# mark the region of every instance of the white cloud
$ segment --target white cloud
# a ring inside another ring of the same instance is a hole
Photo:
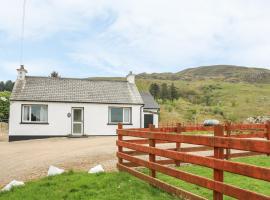
[[[60,62],[53,60],[45,59],[47,60],[29,60],[27,61],[27,65],[25,65],[25,67],[29,73],[27,74],[29,75],[42,76],[47,76],[53,71],[58,71],[60,75],[62,74],[66,74],[70,73],[73,69],[66,66],[62,66]],[[17,73],[16,69],[20,67],[18,62],[10,61],[4,61],[0,60],[0,67],[2,71],[0,75],[0,80],[6,80],[6,76],[11,76],[16,77]]]
[[[53,39],[55,34],[64,34],[72,32],[80,32],[84,33],[82,37],[73,41],[66,41],[70,46],[65,51],[72,61],[77,62],[97,71],[101,70],[105,74],[124,74],[131,69],[136,72],[149,71],[178,71],[183,67],[211,64],[232,64],[252,66],[269,66],[270,58],[268,54],[270,45],[270,28],[269,24],[270,18],[270,2],[266,0],[229,0],[225,1],[203,0],[184,1],[176,0],[167,1],[163,0],[131,0],[127,1],[113,0],[90,1],[86,0],[48,0],[44,1],[34,0],[27,0],[26,27],[26,39],[31,40],[45,40],[49,38]],[[18,38],[19,34],[22,1],[21,0],[5,1],[0,9],[0,29],[8,35],[10,40]],[[97,27],[107,22],[96,20],[101,16],[110,16],[112,13],[114,20],[100,31]]]

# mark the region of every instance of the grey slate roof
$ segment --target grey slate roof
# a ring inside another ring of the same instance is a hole
[[[142,98],[145,105],[144,104],[144,108],[153,109],[159,109],[160,107],[156,101],[154,99],[152,95],[148,92],[140,92]]]
[[[14,101],[35,101],[70,102],[99,103],[112,103],[135,104],[143,104],[143,101],[139,92],[135,84],[132,84],[126,81],[104,81],[84,79],[60,78],[40,77],[26,76],[24,80],[17,80],[13,89],[10,99]]]

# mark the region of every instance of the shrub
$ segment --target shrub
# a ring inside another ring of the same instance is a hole
[[[196,117],[197,111],[196,109],[191,109],[187,110],[187,111],[184,116],[186,120],[187,119],[189,121],[193,121],[194,122]]]
[[[0,92],[0,120],[8,120],[9,116],[9,107],[10,103],[9,101],[10,95],[11,93],[7,91],[3,92]]]
[[[224,114],[223,110],[219,107],[214,107],[212,110],[213,115],[214,114],[217,114],[223,116]]]
[[[233,107],[237,107],[235,106],[237,105],[235,100],[232,100],[231,102],[231,106]]]

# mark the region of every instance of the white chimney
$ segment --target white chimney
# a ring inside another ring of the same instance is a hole
[[[135,74],[131,73],[133,72],[131,70],[128,75],[126,77],[128,82],[132,84],[135,84]]]
[[[26,75],[27,71],[22,64],[19,69],[17,69],[18,74],[17,79],[20,80],[24,80]]]

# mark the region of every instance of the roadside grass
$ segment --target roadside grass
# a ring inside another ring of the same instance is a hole
[[[259,180],[243,176],[225,172],[224,175],[224,182],[240,188],[249,190],[269,196],[270,196],[270,183],[266,181]],[[159,173],[157,173],[157,178],[171,184],[208,199],[212,199],[212,194],[213,194],[212,190],[207,189],[193,184],[188,183],[172,177]],[[232,159],[234,161],[270,168],[270,157],[264,156],[254,156],[252,157],[247,157]],[[192,165],[190,166],[182,166],[177,169],[187,172],[204,177],[212,179],[213,175],[213,170],[208,168],[199,166]],[[234,199],[232,198],[224,195],[224,199]]]
[[[71,200],[76,199],[85,200],[83,199],[100,200],[119,200],[123,199],[128,200],[134,200],[138,199],[143,200],[175,200],[179,198],[170,195],[124,172],[118,172],[95,174],[89,174],[85,172],[75,172],[70,171],[61,175],[52,177],[48,177],[38,180],[29,182],[23,187],[14,188],[9,192],[4,192],[0,193],[0,200],[29,199],[29,200],[36,199],[40,200],[55,199]],[[268,182],[229,173],[225,172],[224,176],[225,182],[238,187],[249,190],[269,196],[270,196],[270,183]],[[157,178],[171,184],[208,199],[212,199],[212,191],[193,184],[188,183],[157,172]],[[213,170],[205,167],[191,165],[178,167],[178,169],[194,174],[212,179],[213,174]],[[254,157],[249,157],[233,159],[235,161],[270,168],[270,157],[264,156],[252,156]],[[233,199],[229,197],[224,196],[224,199]],[[147,169],[142,171],[147,174]]]
[[[176,200],[177,198],[166,193],[126,173],[122,172],[116,173],[118,172],[95,174],[89,174],[85,172],[78,172],[74,173],[71,171],[58,176],[42,178],[44,179],[29,182],[23,187],[14,188],[9,192],[0,192],[0,200],[17,200],[21,199],[34,200],[34,199],[43,200],[51,199],[55,200],[59,199],[68,200],[82,200],[86,199],[97,200],[122,200],[120,199],[129,200],[134,200],[138,199],[143,200]]]

